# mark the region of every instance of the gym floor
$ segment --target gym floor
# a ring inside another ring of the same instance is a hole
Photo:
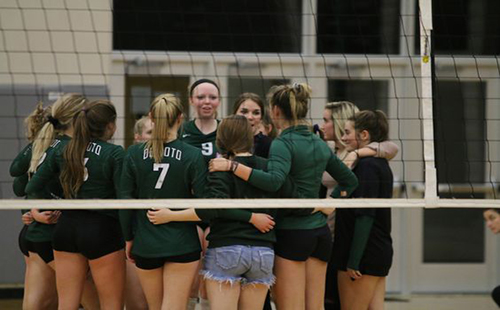
[[[476,294],[466,295],[414,295],[407,299],[390,298],[386,303],[386,310],[472,310],[495,310],[499,309],[492,300],[489,295]],[[19,299],[0,299],[0,309],[5,310],[22,310],[22,301]]]

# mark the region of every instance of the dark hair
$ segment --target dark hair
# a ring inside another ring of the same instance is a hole
[[[236,114],[241,104],[247,100],[250,100],[254,102],[260,107],[261,111],[262,119],[266,113],[266,109],[264,103],[258,94],[247,92],[239,95],[239,96],[236,100],[233,107],[233,114]]]
[[[222,154],[228,157],[241,152],[251,152],[253,145],[254,137],[252,129],[250,124],[246,117],[239,115],[230,115],[222,120],[217,129],[216,142],[217,147]]]
[[[382,142],[388,140],[388,133],[389,127],[387,118],[384,112],[380,110],[364,110],[359,112],[358,112],[351,118],[348,120],[354,121],[354,127],[356,131],[360,132],[364,130],[368,131],[370,135],[370,142]]]
[[[274,139],[278,136],[278,132],[271,117],[271,113],[270,112],[269,107],[266,107],[266,112],[267,113],[263,114],[262,121],[262,123],[265,128],[268,132],[268,137],[272,138],[270,139]]]
[[[60,175],[60,179],[63,189],[65,198],[74,198],[76,194],[84,182],[85,176],[84,156],[89,143],[95,139],[102,138],[106,131],[107,125],[116,121],[116,110],[113,104],[107,100],[97,100],[87,104],[74,116],[73,121],[74,132],[73,137],[65,148],[63,155],[65,164]]]
[[[295,83],[292,85],[287,85],[273,86],[270,90],[268,96],[271,107],[276,106],[282,111],[284,118],[292,123],[292,125],[295,125],[306,117],[308,110],[308,104],[312,91],[309,85],[302,83]]]
[[[208,83],[214,85],[217,89],[220,97],[220,89],[218,85],[213,81],[209,79],[200,79],[196,81],[189,87],[189,97],[192,97],[194,89],[199,85],[204,83]]]

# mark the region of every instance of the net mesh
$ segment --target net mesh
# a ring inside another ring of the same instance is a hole
[[[91,98],[108,98],[117,106],[119,120],[114,142],[126,146],[133,142],[132,127],[137,118],[147,113],[150,102],[159,93],[172,92],[181,98],[189,115],[193,117],[187,98],[187,85],[199,78],[211,78],[220,84],[223,98],[219,118],[231,114],[234,100],[241,92],[254,92],[264,97],[272,85],[295,82],[306,82],[312,86],[313,92],[309,116],[312,124],[321,124],[325,102],[350,100],[363,109],[381,109],[388,115],[390,123],[390,139],[400,147],[399,154],[390,162],[395,178],[394,197],[409,200],[426,198],[430,206],[435,206],[436,193],[440,198],[497,199],[500,151],[498,140],[498,80],[500,67],[497,56],[499,51],[499,25],[495,1],[460,1],[456,6],[444,1],[402,1],[396,0],[350,1],[304,0],[244,1],[236,3],[228,0],[163,2],[159,1],[50,1],[36,2],[11,0],[0,3],[0,127],[0,141],[3,150],[0,160],[1,207],[8,208],[7,199],[14,198],[8,165],[26,143],[23,121],[39,100],[49,104],[63,93],[76,92]]]

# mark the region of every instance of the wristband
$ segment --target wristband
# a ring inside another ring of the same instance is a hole
[[[239,162],[235,161],[231,161],[231,163],[230,170],[234,173],[236,170],[239,164]]]

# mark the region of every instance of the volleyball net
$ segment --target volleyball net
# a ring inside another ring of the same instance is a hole
[[[26,143],[23,121],[41,99],[47,106],[65,92],[81,93],[91,99],[108,98],[114,103],[118,112],[117,131],[113,142],[128,147],[132,142],[134,120],[147,113],[152,99],[160,93],[174,93],[182,99],[187,115],[194,116],[188,104],[187,85],[200,78],[213,78],[221,87],[222,103],[218,114],[220,118],[232,113],[234,99],[243,92],[254,92],[264,98],[271,85],[306,81],[313,89],[309,115],[312,124],[321,124],[323,109],[327,102],[349,100],[362,109],[379,109],[385,111],[390,123],[390,140],[399,145],[399,153],[390,163],[394,176],[394,199],[386,200],[345,199],[329,200],[264,200],[256,205],[267,207],[331,206],[336,207],[369,206],[478,208],[497,207],[498,185],[500,170],[499,75],[500,30],[499,5],[494,1],[474,1],[462,0],[452,4],[441,0],[402,1],[398,0],[348,1],[335,0],[169,1],[17,1],[11,0],[0,3],[0,142],[2,149],[0,156],[0,209],[24,208],[28,202],[43,207],[133,208],[162,206],[179,207],[255,207],[255,202],[211,200],[130,201],[124,200],[27,202],[14,199],[8,167]]]

